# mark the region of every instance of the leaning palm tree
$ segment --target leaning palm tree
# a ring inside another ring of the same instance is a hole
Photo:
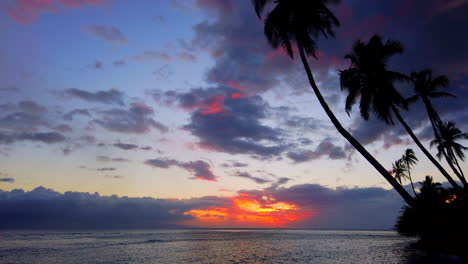
[[[428,158],[441,172],[454,187],[458,187],[458,185],[439,163],[422,144],[400,114],[399,108],[407,109],[407,102],[394,87],[394,82],[399,81],[407,81],[408,77],[400,73],[388,70],[387,67],[388,60],[394,55],[403,53],[403,48],[400,42],[389,40],[384,43],[380,36],[376,35],[371,38],[367,44],[361,41],[355,42],[352,52],[344,57],[351,60],[351,65],[349,69],[340,71],[340,81],[342,90],[346,90],[348,93],[346,100],[346,111],[349,113],[356,102],[360,97],[360,112],[362,117],[366,120],[369,120],[371,111],[380,119],[384,121],[389,125],[393,125],[392,113],[404,127],[413,140]]]
[[[396,190],[409,205],[413,205],[414,200],[411,196],[373,156],[344,128],[329,107],[316,84],[308,62],[308,56],[315,56],[316,46],[317,48],[316,39],[321,35],[327,38],[334,35],[333,28],[339,26],[339,22],[332,12],[328,9],[327,4],[333,2],[337,4],[338,0],[291,1],[293,0],[253,0],[257,15],[261,18],[263,11],[268,4],[274,4],[271,10],[266,17],[264,31],[267,38],[272,47],[277,48],[281,47],[285,48],[289,56],[293,59],[295,51],[292,45],[296,46],[308,78],[310,84],[320,104],[335,127],[342,136],[346,138],[349,143],[369,161],[374,167]]]
[[[418,159],[412,149],[408,148],[403,155],[401,159],[405,164],[405,166],[408,178],[410,181],[414,193],[417,197],[411,175],[411,170],[412,166],[416,164],[418,161]]]
[[[403,183],[402,183],[404,178],[408,178],[408,176],[406,173],[407,169],[405,163],[402,159],[399,159],[392,164],[392,171],[396,180],[401,184],[399,185],[403,185]]]
[[[446,76],[442,75],[435,77],[434,78],[432,70],[428,69],[419,72],[412,72],[410,76],[411,81],[413,84],[415,95],[407,99],[407,102],[413,102],[419,99],[421,99],[424,104],[432,126],[435,138],[439,141],[441,141],[439,130],[438,128],[443,124],[437,112],[431,103],[431,99],[446,97],[455,97],[455,96],[440,89],[448,87],[449,81]],[[444,147],[442,148],[441,153],[445,158],[450,167],[464,185],[466,186],[466,180],[465,180],[462,172],[458,171],[455,167],[454,161],[449,157]]]
[[[460,174],[460,179],[466,188],[468,186],[467,181],[461,168],[459,164],[458,159],[464,161],[465,156],[464,151],[468,149],[459,143],[456,142],[459,140],[468,139],[468,133],[462,133],[460,129],[456,128],[455,123],[451,122],[449,122],[440,125],[439,128],[440,136],[432,141],[431,142],[431,147],[436,145],[438,150],[437,157],[440,159],[445,152],[450,162],[456,165]]]

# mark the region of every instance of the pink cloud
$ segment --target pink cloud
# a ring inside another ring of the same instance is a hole
[[[77,8],[82,7],[86,5],[95,5],[103,3],[106,0],[7,0],[3,7],[4,7],[7,14],[8,15],[18,22],[25,24],[29,24],[34,22],[38,20],[42,14],[47,12],[52,13],[59,13],[65,8]]]

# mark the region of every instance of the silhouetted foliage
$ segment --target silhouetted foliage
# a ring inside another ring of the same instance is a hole
[[[407,102],[400,94],[393,84],[397,81],[408,81],[409,77],[397,72],[391,71],[387,69],[387,65],[390,58],[403,52],[403,48],[400,42],[391,40],[384,42],[380,36],[375,35],[366,43],[359,41],[355,43],[350,54],[344,57],[351,60],[351,65],[349,69],[340,71],[340,79],[341,89],[347,91],[348,95],[346,99],[346,111],[349,113],[359,97],[360,99],[360,109],[361,115],[365,120],[369,119],[371,111],[380,119],[389,124],[393,124],[392,113],[404,127],[413,140],[423,152],[426,156],[440,171],[454,187],[459,186],[453,179],[422,144],[400,114],[399,109],[407,109]]]
[[[399,159],[392,164],[392,171],[394,174],[395,179],[402,185],[402,179],[407,178],[408,178],[408,175],[406,173],[407,170],[406,165],[402,159]]]
[[[457,128],[453,122],[447,122],[439,125],[438,130],[440,136],[431,141],[431,147],[436,146],[438,151],[437,156],[440,160],[445,154],[448,162],[456,165],[460,174],[460,179],[464,184],[466,188],[467,186],[466,179],[460,166],[458,160],[464,161],[465,156],[464,152],[467,148],[456,141],[464,140],[468,139],[468,133],[462,133],[460,129]]]
[[[453,253],[462,254],[466,254],[466,238],[468,235],[468,196],[467,192],[460,189],[444,189],[440,183],[434,182],[432,177],[426,176],[425,180],[421,183],[420,194],[416,197],[414,206],[411,207],[405,206],[395,226],[397,231],[401,234],[409,236],[418,236],[426,248],[441,250]]]
[[[344,128],[329,107],[315,81],[309,65],[307,56],[315,56],[315,51],[317,47],[316,40],[319,36],[329,37],[334,35],[333,28],[339,26],[339,21],[332,12],[328,9],[327,4],[340,2],[336,0],[294,1],[288,0],[253,0],[257,15],[262,19],[262,13],[268,4],[273,5],[266,17],[264,31],[267,38],[271,46],[275,48],[282,47],[286,49],[290,57],[294,58],[293,42],[297,45],[298,51],[310,84],[322,107],[333,124],[340,134],[373,165],[376,170],[392,185],[408,204],[412,204],[413,198],[408,193],[372,155]],[[402,99],[402,103],[406,102]]]
[[[412,149],[408,148],[409,149],[406,149],[401,159],[405,164],[405,166],[408,178],[410,181],[414,194],[417,195],[417,194],[414,187],[413,181],[411,176],[411,172],[412,166],[416,164],[418,161],[418,159]]]
[[[421,99],[424,104],[432,126],[435,138],[438,142],[442,142],[440,129],[443,124],[437,112],[431,103],[431,99],[446,97],[455,97],[454,95],[444,91],[441,91],[442,88],[448,87],[449,81],[446,76],[442,75],[434,77],[432,70],[428,69],[418,72],[412,72],[410,78],[414,87],[415,95],[406,100],[410,103],[420,99]],[[447,162],[457,177],[458,177],[466,188],[468,184],[460,167],[457,170],[456,160],[450,157],[446,149],[441,147],[437,156],[440,160],[443,155]]]

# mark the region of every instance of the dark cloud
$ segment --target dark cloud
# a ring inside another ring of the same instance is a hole
[[[300,162],[304,162],[324,158],[328,158],[333,160],[342,159],[346,159],[346,153],[344,148],[336,145],[329,139],[325,139],[316,147],[314,151],[308,150],[291,151],[287,153],[287,156],[295,162],[299,163]]]
[[[152,150],[152,147],[148,146],[143,146],[139,148],[142,150]]]
[[[468,25],[468,4],[465,0],[448,3],[435,0],[425,1],[420,0],[408,1],[401,0],[393,1],[353,0],[330,6],[341,21],[342,26],[337,29],[336,39],[319,39],[318,61],[311,60],[311,66],[317,81],[329,103],[338,110],[344,113],[344,106],[337,105],[341,100],[337,72],[350,64],[344,57],[351,49],[353,43],[358,39],[366,40],[372,35],[376,33],[392,39],[400,40],[405,48],[404,54],[396,57],[388,64],[391,69],[407,73],[431,67],[439,74],[447,74],[453,81],[449,91],[459,96],[458,100],[440,99],[436,106],[445,120],[452,120],[461,125],[466,124],[468,107],[463,99],[468,96],[468,73],[467,54],[464,49],[468,44],[468,34],[461,34]],[[303,92],[309,89],[304,73],[299,64],[293,64],[282,50],[273,50],[267,45],[263,32],[263,24],[254,14],[252,4],[248,1],[235,2],[221,1],[197,1],[196,6],[211,13],[210,20],[203,21],[194,27],[196,35],[192,43],[184,43],[188,51],[198,48],[210,50],[216,63],[207,73],[207,81],[215,85],[230,87],[246,93],[267,91],[274,87],[284,87],[292,91]],[[397,125],[391,128],[375,123],[361,122],[355,118],[352,129],[365,144],[383,140],[384,147],[388,148],[393,145],[406,144],[405,132]],[[427,130],[428,123],[424,108],[413,106],[411,113],[404,113],[405,119],[415,130]],[[302,127],[310,129],[317,127],[313,119],[307,120],[300,117],[295,119],[289,118],[285,124],[291,129]],[[411,89],[403,87],[402,94],[411,95]],[[428,138],[427,132],[423,137]]]
[[[93,121],[106,129],[114,132],[125,133],[129,133],[140,134],[148,132],[153,128],[158,130],[163,133],[167,132],[168,128],[162,124],[156,121],[150,117],[154,114],[154,110],[150,107],[142,103],[132,103],[129,109],[116,108],[109,110],[101,112],[101,119],[96,119]]]
[[[72,132],[73,130],[71,126],[65,124],[62,124],[55,126],[53,129],[59,132],[64,133]]]
[[[266,118],[266,111],[268,106],[264,100],[259,96],[255,96],[240,98],[234,98],[223,95],[227,91],[235,91],[231,89],[211,89],[209,90],[194,90],[195,96],[182,95],[180,98],[181,105],[188,107],[196,106],[198,102],[206,100],[209,94],[213,94],[214,101],[210,104],[208,108],[203,107],[191,114],[190,123],[183,127],[201,140],[197,144],[202,148],[225,152],[232,154],[251,154],[260,156],[266,158],[281,154],[288,146],[282,139],[282,131],[262,124],[261,120]]]
[[[123,44],[128,42],[128,40],[122,32],[118,28],[111,26],[90,25],[89,27],[88,25],[87,31],[97,38],[112,43]]]
[[[136,229],[170,227],[175,227],[183,221],[192,220],[193,217],[183,213],[195,209],[204,210],[214,208],[228,208],[233,205],[231,198],[211,197],[204,197],[179,200],[173,199],[135,198],[111,196],[101,196],[97,193],[93,194],[77,192],[67,192],[63,194],[40,187],[28,192],[19,189],[8,192],[0,191],[0,229]],[[253,198],[260,203],[267,203],[272,201],[288,203],[296,206],[300,212],[311,212],[311,217],[293,226],[298,228],[337,229],[392,229],[400,209],[404,203],[395,191],[372,187],[366,188],[351,188],[341,187],[333,189],[317,184],[304,184],[287,187],[267,188],[263,190],[245,190],[240,192],[241,196]],[[286,178],[277,180],[283,183],[287,182]]]
[[[0,128],[6,133],[31,132],[35,132],[41,127],[46,127],[51,126],[47,116],[48,112],[47,108],[34,102],[30,101],[20,101],[16,103],[9,103],[0,105]]]
[[[45,143],[50,144],[63,142],[67,139],[62,134],[55,132],[45,132],[29,133],[23,132],[25,133],[11,134],[5,134],[0,132],[0,144],[9,144],[13,143],[17,141],[32,141]]]
[[[85,116],[87,117],[91,117],[89,110],[85,109],[75,109],[73,110],[68,112],[63,115],[63,119],[71,121],[77,115]]]
[[[225,163],[221,164],[222,167],[227,168],[244,168],[249,166],[249,164],[235,161],[229,161],[229,163]]]
[[[15,181],[15,179],[13,178],[0,178],[0,182],[14,183]]]
[[[166,169],[173,166],[179,167],[184,169],[188,171],[195,176],[193,179],[195,179],[210,181],[217,181],[216,178],[218,178],[211,170],[210,164],[206,162],[201,160],[186,162],[181,162],[176,160],[168,159],[152,159],[145,161],[145,164],[153,167]]]
[[[139,146],[134,144],[120,143],[121,142],[113,144],[113,146],[123,150],[133,150],[139,148]]]
[[[271,182],[271,180],[253,176],[250,173],[246,172],[237,171],[231,174],[231,175],[236,177],[245,178],[253,181],[259,184],[263,184]]]
[[[375,229],[379,230],[388,229],[393,229],[394,224],[401,208],[404,205],[402,200],[395,191],[372,187],[366,188],[352,188],[340,187],[333,189],[317,184],[305,184],[288,187],[270,188],[264,190],[246,191],[241,192],[257,197],[260,201],[262,196],[270,196],[279,201],[295,204],[302,210],[313,212],[310,218],[298,224],[296,227],[324,229]]]
[[[75,88],[70,88],[65,91],[67,95],[76,98],[86,101],[91,102],[96,102],[106,104],[113,104],[124,105],[123,92],[115,89],[111,89],[106,91],[91,92]]]
[[[0,191],[0,229],[55,229],[59,230],[76,229],[86,230],[93,229],[144,229],[170,227],[179,227],[180,222],[193,219],[191,215],[184,215],[184,212],[194,209],[204,209],[214,206],[225,206],[230,202],[227,198],[205,197],[181,200],[171,199],[137,198],[110,196],[101,196],[97,193],[67,192],[63,194],[41,187],[28,192],[18,189],[8,192]]]

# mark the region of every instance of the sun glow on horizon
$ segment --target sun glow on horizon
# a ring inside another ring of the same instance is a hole
[[[185,212],[184,215],[190,215],[196,218],[185,222],[182,224],[201,227],[243,227],[284,228],[289,226],[294,223],[300,222],[313,215],[312,211],[303,209],[294,204],[285,202],[277,202],[273,197],[263,196],[259,199],[250,195],[241,193],[236,197],[228,197],[232,201],[231,205],[223,207],[214,207],[206,209],[196,209]]]

